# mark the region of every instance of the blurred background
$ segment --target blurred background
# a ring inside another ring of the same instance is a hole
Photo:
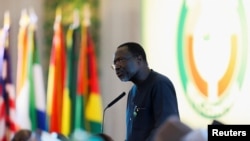
[[[125,140],[125,120],[126,98],[122,99],[110,108],[105,111],[104,122],[102,117],[104,108],[114,99],[123,92],[128,92],[132,83],[128,82],[124,83],[119,81],[111,67],[114,52],[117,46],[124,42],[133,41],[141,43],[144,47],[148,56],[149,64],[151,68],[168,76],[175,84],[178,100],[181,120],[193,128],[205,128],[215,119],[227,124],[250,124],[250,112],[248,112],[250,95],[250,60],[248,56],[250,52],[250,30],[249,26],[250,4],[248,0],[161,0],[135,1],[129,0],[125,1],[109,0],[104,1],[92,0],[74,0],[70,1],[62,0],[21,0],[17,1],[13,0],[6,1],[0,0],[1,53],[1,88],[2,92],[1,107],[10,118],[2,118],[0,134],[2,138],[6,132],[4,122],[16,124],[20,128],[28,128],[33,130],[40,128],[49,132],[55,131],[70,136],[76,128],[82,129],[91,133],[99,133],[103,125],[103,132],[109,135],[116,141]],[[38,72],[33,73],[30,69],[36,61],[38,57],[42,74],[36,81]],[[11,69],[4,66],[6,59],[5,47],[8,46]],[[10,92],[6,85],[10,84],[16,89]],[[4,70],[8,70],[7,73],[10,78],[4,77]],[[12,117],[14,111],[17,116]],[[11,105],[14,100],[15,106]],[[36,90],[40,94],[35,94]]]

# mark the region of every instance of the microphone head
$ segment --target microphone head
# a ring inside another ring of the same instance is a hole
[[[122,93],[119,97],[121,96],[122,97],[126,95],[125,91],[124,93],[123,91]]]

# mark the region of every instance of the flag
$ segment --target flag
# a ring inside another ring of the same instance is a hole
[[[3,141],[7,141],[11,140],[18,128],[16,121],[16,114],[15,93],[15,89],[14,84],[12,80],[12,73],[13,73],[11,69],[11,60],[9,52],[9,35],[10,23],[9,14],[7,11],[4,16],[4,26],[2,30],[1,28],[0,35],[0,73],[1,71],[0,80],[0,140]]]
[[[30,19],[30,23],[28,29],[28,71],[29,91],[29,113],[31,121],[31,129],[34,130],[39,129],[43,130],[47,130],[46,125],[46,110],[45,87],[43,78],[43,74],[42,67],[40,61],[40,56],[38,50],[36,39],[36,27],[37,17],[34,11],[30,9],[30,13],[29,15]]]
[[[47,108],[49,132],[56,132],[61,133],[62,124],[62,116],[63,98],[64,92],[66,71],[65,68],[66,64],[66,60],[65,56],[66,56],[65,52],[65,48],[63,30],[61,22],[61,11],[59,7],[56,12],[56,15],[54,25],[54,32],[51,51],[48,80],[47,95]]]
[[[28,10],[22,10],[19,25],[18,41],[17,52],[17,65],[16,84],[16,91],[17,95],[16,100],[16,105],[18,125],[21,128],[27,129],[31,129],[31,123],[29,113],[29,96],[28,89],[29,91],[28,70],[28,43],[28,33],[29,17],[27,11]]]
[[[87,131],[87,127],[88,127],[87,123],[85,119],[85,110],[87,97],[88,89],[87,62],[87,54],[86,35],[84,34],[85,28],[83,27],[81,27],[81,38],[79,50],[79,55],[77,69],[77,84],[75,102],[75,112],[74,126],[74,130],[83,129]]]
[[[99,87],[99,83],[98,72],[97,63],[94,45],[90,32],[89,27],[88,27],[86,33],[87,31],[87,45],[88,65],[89,93],[88,101],[86,105],[86,119],[89,121],[90,125],[90,132],[95,133],[99,133],[101,128],[102,118],[102,104]]]
[[[3,83],[1,79],[0,89],[1,92],[0,93],[1,94],[0,97],[0,140],[2,141],[6,141],[6,134],[5,130],[6,132],[5,119],[5,113],[6,115],[5,110],[5,106],[3,92],[3,86],[2,82]]]
[[[69,67],[73,67],[69,65],[71,65],[71,55],[72,47],[71,45],[67,45],[67,63],[66,70],[67,68],[67,73],[65,81],[66,84],[63,91],[62,104],[63,105],[62,110],[62,123],[61,121],[62,128],[61,133],[68,136],[70,134],[71,130],[71,103],[70,94],[70,90],[71,68]],[[67,33],[67,35],[70,36],[68,34],[72,34],[72,30],[70,28]],[[67,37],[67,41],[69,40]]]
[[[82,26],[82,36],[80,52],[79,58],[78,71],[77,91],[76,108],[78,110],[82,109],[81,110],[83,114],[76,113],[76,121],[75,123],[78,128],[81,126],[87,131],[91,132],[92,133],[98,133],[101,131],[102,115],[102,104],[100,95],[98,77],[97,64],[95,52],[94,45],[90,32],[90,12],[87,4],[84,10],[85,17]],[[80,119],[78,118],[81,117]]]
[[[27,10],[23,10],[21,15],[19,32],[18,37],[18,47],[17,52],[18,56],[17,65],[17,83],[16,81],[17,97],[16,102],[17,108],[17,112],[18,124],[20,128],[34,130],[38,129],[38,128],[42,130],[46,130],[46,112],[45,114],[46,109],[45,88],[43,79],[43,75],[42,68],[40,62],[39,57],[36,40],[36,26],[37,18],[33,10],[30,11],[30,14],[28,14]]]
[[[63,104],[62,133],[67,136],[71,134],[74,128],[74,116],[75,112],[74,111],[75,107],[73,103],[75,103],[76,87],[76,82],[77,66],[79,43],[80,34],[79,29],[79,15],[78,10],[75,10],[74,13],[73,18],[73,22],[69,27],[67,31],[66,38],[67,64],[66,70],[67,68],[67,72],[66,81],[65,79],[66,84],[64,89]]]
[[[4,75],[2,77],[2,95],[4,100],[5,110],[5,126],[7,126],[6,130],[7,134],[7,139],[11,139],[14,135],[18,128],[16,121],[16,112],[15,95],[15,91],[14,84],[12,80],[11,73],[12,73],[11,68],[10,58],[9,54],[9,50],[10,49],[6,48],[4,53],[3,70]]]

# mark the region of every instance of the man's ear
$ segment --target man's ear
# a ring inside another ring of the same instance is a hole
[[[138,65],[143,66],[144,66],[145,62],[141,55],[140,55],[136,57],[136,61]]]
[[[141,55],[139,55],[135,58],[139,61],[142,61],[143,60]]]

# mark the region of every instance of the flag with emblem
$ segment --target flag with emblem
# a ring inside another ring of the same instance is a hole
[[[100,93],[99,89],[99,85],[96,56],[95,53],[95,47],[90,32],[90,10],[88,6],[87,4],[84,10],[84,18],[82,24],[82,32],[81,36],[82,36],[80,52],[78,70],[78,75],[77,94],[82,97],[79,101],[81,100],[83,108],[82,110],[84,115],[82,115],[82,119],[83,123],[82,124],[85,130],[86,130],[92,133],[98,133],[101,131],[102,115],[102,105]],[[77,108],[78,104],[76,107]]]

